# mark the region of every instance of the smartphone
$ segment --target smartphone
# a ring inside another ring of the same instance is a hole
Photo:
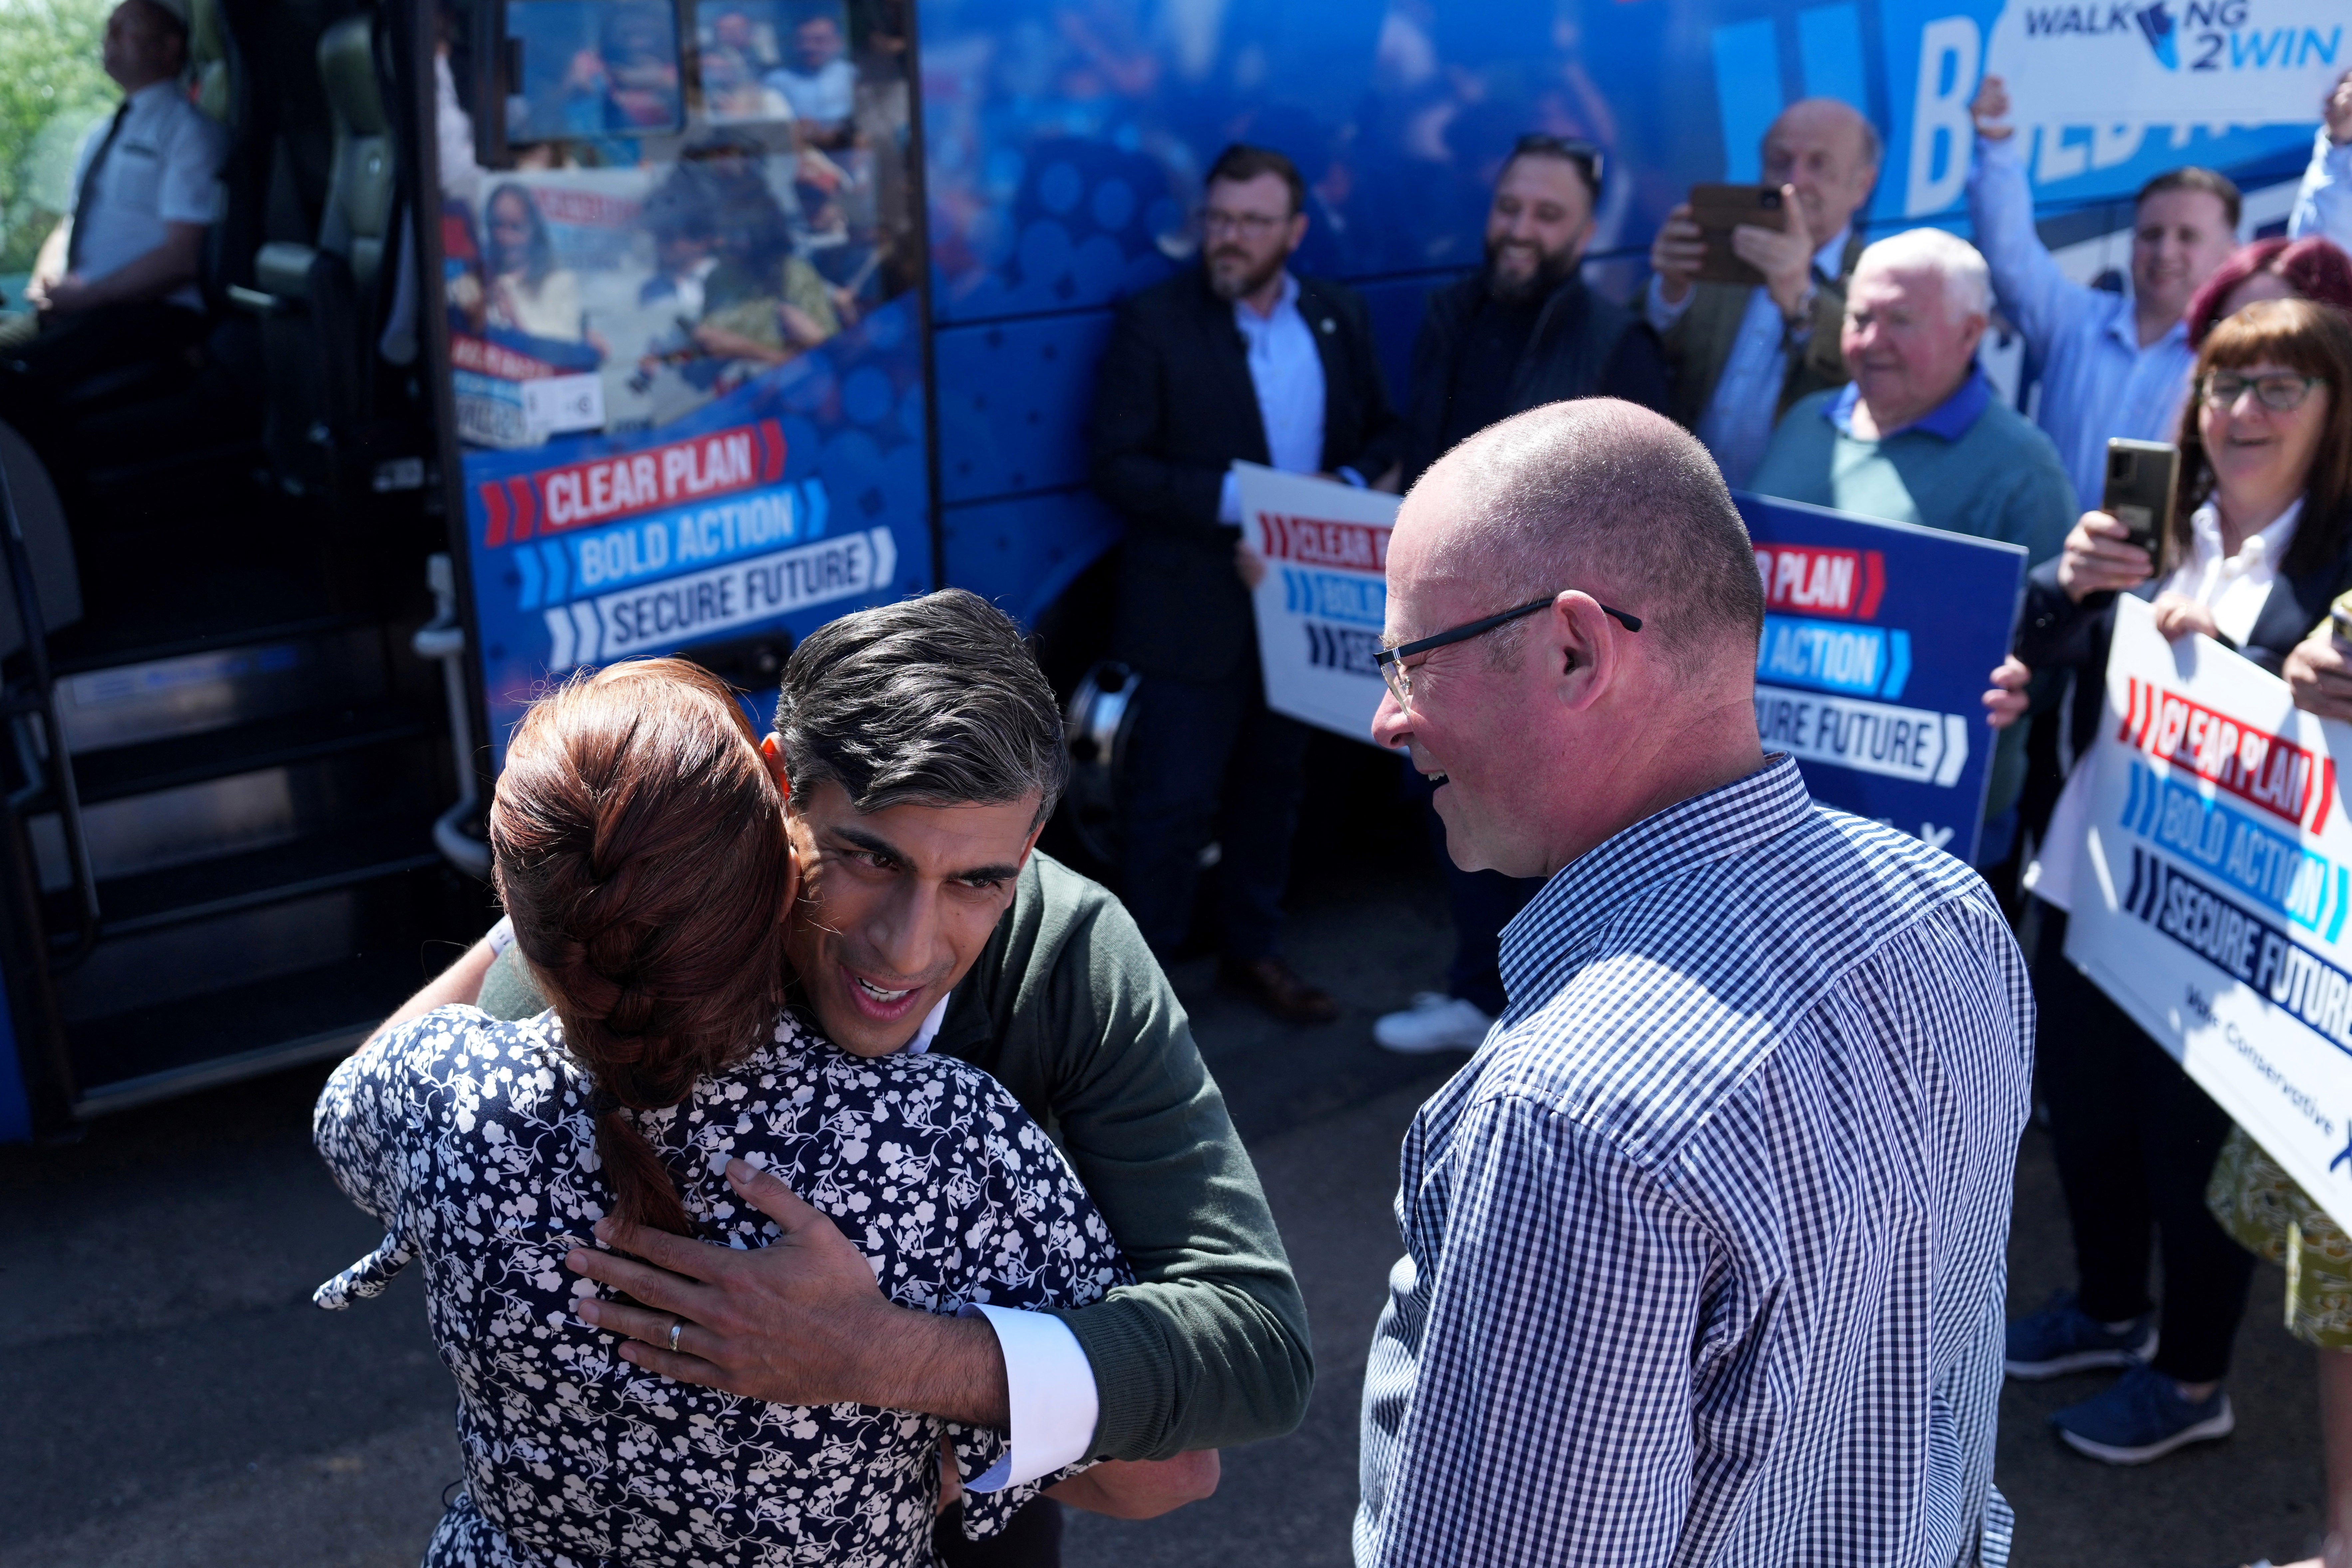
[[[2117,518],[2130,532],[2132,542],[2157,559],[2172,521],[2179,459],[2179,448],[2172,444],[2111,437],[2107,443],[2106,466],[2101,509]]]
[[[1764,283],[1763,275],[1732,250],[1732,230],[1741,225],[1784,231],[1788,224],[1781,190],[1773,185],[1696,184],[1690,188],[1689,200],[1693,219],[1701,229],[1706,251],[1696,277],[1702,281],[1753,286]]]
[[[2348,591],[2333,601],[2330,616],[2333,635],[2338,639],[2352,643],[2352,591]]]

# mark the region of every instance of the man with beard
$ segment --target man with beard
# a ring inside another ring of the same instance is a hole
[[[1328,1023],[1339,1016],[1336,1000],[1300,978],[1280,956],[1281,906],[1302,786],[1307,729],[1266,709],[1248,584],[1258,561],[1243,544],[1234,460],[1393,489],[1401,431],[1383,383],[1366,309],[1351,290],[1287,270],[1307,228],[1302,177],[1281,153],[1237,144],[1219,154],[1205,181],[1202,264],[1126,301],[1099,366],[1091,431],[1095,488],[1127,521],[1115,618],[1114,652],[1142,676],[1122,790],[1122,897],[1154,952],[1165,960],[1187,937],[1202,852],[1213,840],[1223,849],[1217,895],[1222,981],[1286,1023]]]
[[[1603,170],[1600,151],[1583,142],[1535,133],[1519,139],[1498,177],[1486,226],[1484,269],[1433,294],[1414,353],[1407,480],[1416,479],[1438,457],[1486,426],[1546,403],[1601,395],[1666,413],[1671,384],[1659,340],[1647,323],[1585,286],[1578,266],[1591,237]],[[1538,885],[1488,870],[1461,871],[1442,851],[1443,828],[1433,812],[1424,814],[1447,876],[1455,943],[1445,991],[1419,993],[1409,1006],[1375,1022],[1375,1039],[1387,1049],[1410,1054],[1475,1048],[1504,1004],[1498,946],[1502,928],[1528,901]],[[1406,787],[1425,796],[1426,785],[1412,774]]]
[[[1584,142],[1535,133],[1519,139],[1500,172],[1488,211],[1483,270],[1432,294],[1413,357],[1405,479],[1408,484],[1445,451],[1485,426],[1545,403],[1596,395],[1613,396],[1664,413],[1669,400],[1669,380],[1659,341],[1637,316],[1587,289],[1578,268],[1591,237],[1603,170],[1600,151]]]

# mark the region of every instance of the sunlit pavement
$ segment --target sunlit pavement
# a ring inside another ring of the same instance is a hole
[[[374,1244],[371,1224],[336,1193],[307,1145],[314,1070],[101,1122],[78,1146],[0,1152],[0,1568],[237,1563],[261,1568],[415,1563],[457,1469],[446,1376],[433,1355],[414,1278],[340,1315],[310,1307],[309,1289]],[[1344,1563],[1356,1489],[1355,1405],[1366,1345],[1397,1245],[1391,1212],[1397,1139],[1417,1103],[1462,1058],[1394,1058],[1370,1044],[1370,1019],[1430,982],[1441,966],[1445,934],[1421,883],[1323,875],[1302,886],[1291,954],[1301,971],[1341,995],[1349,1015],[1326,1029],[1286,1030],[1215,992],[1206,961],[1180,963],[1174,976],[1257,1162],[1308,1298],[1319,1369],[1318,1392],[1298,1433],[1228,1455],[1217,1497],[1160,1521],[1131,1525],[1073,1514],[1066,1558],[1074,1568]],[[2281,1277],[2264,1268],[2239,1343],[2236,1436],[2137,1471],[2113,1470],[2061,1450],[2043,1424],[2049,1412],[2097,1388],[2094,1376],[2010,1389],[2004,1404],[1999,1479],[2021,1514],[2016,1563],[2203,1568],[2304,1553],[2316,1527],[2321,1469],[2310,1355],[2277,1328]],[[2035,1131],[2024,1146],[2012,1259],[2012,1306],[2037,1307],[2069,1267],[2046,1142]]]

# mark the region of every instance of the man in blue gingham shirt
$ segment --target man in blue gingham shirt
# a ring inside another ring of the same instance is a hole
[[[1456,862],[1550,879],[1503,937],[1507,1008],[1473,1061],[1422,1109],[1404,1142],[1398,1214],[1405,1242],[1365,1374],[1359,1564],[1850,1564],[1856,1568],[2006,1563],[2011,1517],[1991,1482],[2012,1164],[2028,1107],[2032,1009],[2023,963],[1986,887],[1958,862],[1889,828],[1814,806],[1792,760],[1762,756],[1749,704],[1760,599],[1745,534],[1714,469],[1691,437],[1625,405],[1592,401],[1537,410],[1465,442],[1407,499],[1389,553],[1389,692],[1373,730],[1433,776]]]

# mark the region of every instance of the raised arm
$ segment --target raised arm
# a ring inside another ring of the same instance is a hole
[[[2352,68],[2338,77],[2322,105],[2323,123],[2316,134],[2312,159],[2304,176],[2290,219],[2288,235],[2296,239],[2315,236],[2329,238],[2341,247],[2352,248]]]
[[[1406,1194],[1405,1204],[1444,1203],[1445,1243],[1421,1276],[1401,1262],[1366,1371],[1363,1503],[1356,1529],[1357,1563],[1366,1568],[1423,1563],[1654,1565],[1678,1560],[1693,1485],[1694,1432],[1706,1422],[1693,1397],[1710,1252],[1700,1227],[1607,1144],[1545,1107],[1518,1097],[1474,1103],[1454,1131],[1444,1194]],[[1721,1432],[1717,1448],[1769,1438]],[[1738,1462],[1738,1453],[1716,1452],[1709,1462]]]
[[[1976,244],[1990,268],[1999,309],[2038,351],[2044,351],[2071,317],[2093,303],[2088,288],[2067,279],[2039,237],[2022,149],[2007,120],[2009,102],[2000,78],[1987,77],[1972,107],[1979,132],[1968,185],[1968,205]]]
[[[511,942],[510,925],[503,919],[446,969],[424,986],[383,1021],[370,1037],[371,1041],[417,1017],[447,1005],[476,1005],[495,960]],[[509,961],[520,968],[520,959]]]

